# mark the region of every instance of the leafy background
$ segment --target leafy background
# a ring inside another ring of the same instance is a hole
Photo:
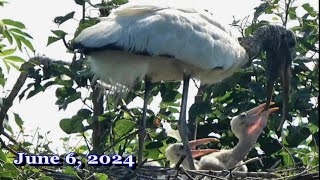
[[[9,19],[0,19],[0,57],[5,69],[0,69],[0,86],[5,87],[9,77],[8,72],[13,68],[22,72],[15,85],[7,96],[3,98],[0,114],[0,122],[7,118],[8,109],[12,106],[13,99],[28,99],[33,97],[53,86],[58,87],[55,94],[57,100],[55,104],[62,110],[68,110],[69,104],[80,99],[85,106],[71,117],[62,119],[60,123],[61,129],[69,134],[77,134],[79,138],[83,138],[84,145],[70,147],[66,145],[65,150],[77,152],[81,158],[88,153],[99,153],[127,155],[138,152],[137,135],[142,112],[141,108],[128,108],[127,104],[137,97],[143,98],[144,86],[142,81],[121,101],[117,102],[113,96],[102,94],[97,86],[101,86],[98,81],[91,84],[92,76],[88,70],[88,65],[83,56],[75,53],[71,64],[63,61],[53,61],[47,58],[31,58],[27,60],[19,56],[19,52],[26,53],[35,51],[30,41],[32,38],[26,31],[24,23]],[[249,154],[249,158],[258,156],[262,160],[247,164],[250,171],[265,171],[271,168],[275,169],[279,173],[284,169],[302,167],[311,171],[319,166],[319,138],[319,116],[318,111],[319,79],[319,12],[307,3],[301,4],[298,0],[274,1],[261,1],[260,5],[256,7],[253,19],[234,19],[233,26],[237,27],[243,36],[247,36],[253,33],[260,26],[274,22],[278,22],[291,28],[297,36],[296,56],[292,66],[291,97],[289,105],[291,119],[287,121],[281,130],[277,130],[281,119],[280,114],[273,115],[269,120],[265,133],[261,135],[255,148]],[[213,131],[221,136],[219,144],[209,144],[208,147],[221,149],[232,148],[238,141],[231,132],[229,123],[232,117],[265,101],[265,69],[266,65],[265,55],[261,54],[258,58],[249,63],[233,76],[221,83],[209,86],[201,86],[189,113],[189,127],[191,131],[190,137],[204,138]],[[42,141],[36,144],[24,140],[17,142],[14,137],[12,128],[4,123],[4,139],[1,135],[0,166],[0,178],[17,179],[37,178],[48,179],[57,178],[57,172],[62,172],[65,177],[108,179],[117,175],[107,170],[101,171],[87,167],[81,171],[68,166],[62,166],[60,171],[55,168],[26,166],[22,167],[17,167],[12,164],[16,152],[21,151],[38,154],[52,154],[49,144],[55,142],[45,141],[45,135],[38,134],[34,138]],[[180,82],[154,83],[151,94],[155,96],[160,93],[162,99],[159,113],[148,110],[147,130],[148,134],[145,146],[144,157],[157,160],[163,165],[169,165],[165,160],[165,148],[171,143],[175,142],[174,138],[169,138],[162,132],[155,132],[159,127],[159,120],[168,120],[174,128],[179,110],[181,95],[179,91]],[[75,0],[76,4],[84,8],[90,6],[99,9],[101,16],[107,16],[112,9],[127,1],[116,0],[94,4],[87,0]],[[71,44],[65,38],[69,33],[56,28],[48,39],[48,45],[55,43],[64,44],[70,53],[74,53]],[[82,30],[99,22],[98,18],[90,18],[83,15],[78,28],[73,31],[75,38]],[[74,18],[75,10],[67,14],[56,17],[53,21],[60,25]],[[281,109],[281,89],[278,82],[275,87],[275,102]],[[24,121],[18,114],[13,114],[14,120],[22,130]],[[303,8],[305,13],[301,16],[297,16],[297,8]],[[68,145],[69,138],[61,139]],[[5,1],[0,0],[0,6],[5,5]],[[25,79],[32,79],[29,84]],[[272,20],[264,17],[272,16]],[[26,88],[22,87],[27,82]],[[263,154],[257,153],[262,150]],[[195,125],[197,129],[195,134]]]

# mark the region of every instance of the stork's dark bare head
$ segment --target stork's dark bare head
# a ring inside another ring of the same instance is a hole
[[[265,51],[267,60],[267,95],[266,108],[268,108],[271,101],[273,91],[273,87],[276,79],[280,75],[281,80],[282,84],[283,105],[282,110],[282,126],[283,121],[287,116],[288,112],[289,92],[289,85],[291,74],[291,66],[293,58],[294,48],[296,44],[296,39],[294,34],[291,30],[279,25],[266,25],[259,28],[254,32],[253,36],[244,38],[241,42],[242,46],[246,49],[250,57],[251,58],[255,57],[260,51]]]

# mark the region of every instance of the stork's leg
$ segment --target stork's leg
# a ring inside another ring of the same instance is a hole
[[[139,166],[142,162],[142,158],[144,146],[144,142],[146,135],[146,115],[148,102],[149,96],[151,89],[151,82],[146,76],[145,81],[145,88],[144,101],[142,117],[141,119],[139,133],[138,135],[139,139],[139,145],[138,160]]]
[[[183,146],[186,153],[186,157],[188,161],[190,169],[193,170],[195,169],[192,156],[188,142],[188,129],[186,121],[186,110],[187,104],[188,92],[190,76],[184,76],[183,85],[183,89],[181,105],[179,121],[178,122],[178,128],[180,136],[182,140]]]

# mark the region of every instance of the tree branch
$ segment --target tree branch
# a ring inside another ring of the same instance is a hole
[[[6,116],[8,111],[11,107],[13,104],[13,102],[19,92],[24,84],[27,78],[27,73],[23,72],[21,72],[9,95],[8,97],[3,99],[3,105],[1,106],[0,115],[0,135],[4,132],[3,129],[3,122]]]
[[[286,26],[287,24],[289,12],[289,9],[291,4],[291,0],[288,0],[288,2],[285,0],[285,20],[284,18],[283,26]]]

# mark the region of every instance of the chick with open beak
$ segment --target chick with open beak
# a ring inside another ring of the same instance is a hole
[[[239,140],[238,144],[234,148],[226,150],[221,150],[218,152],[211,153],[202,157],[199,162],[199,169],[216,170],[228,170],[237,166],[241,164],[244,159],[248,154],[255,144],[264,127],[266,126],[269,115],[279,109],[278,107],[272,108],[267,109],[269,110],[263,110],[266,108],[266,104],[262,104],[233,118],[230,123],[231,123],[231,130]],[[241,167],[243,171],[247,170],[246,166],[242,165],[244,166]],[[274,104],[272,101],[270,104]]]
[[[241,114],[235,117],[231,120],[231,129],[232,131],[239,140],[243,139],[247,141],[251,141],[254,144],[263,130],[264,127],[266,126],[269,115],[280,109],[277,107],[267,109],[269,110],[264,110],[266,107],[266,103],[264,103]],[[272,102],[269,104],[272,105],[276,103]]]
[[[170,162],[170,166],[173,167],[182,159],[182,163],[181,164],[185,169],[189,170],[190,168],[189,164],[185,158],[186,155],[184,150],[183,148],[183,144],[181,143],[176,143],[169,145],[166,150],[166,157]],[[211,142],[219,142],[219,140],[214,138],[205,138],[201,139],[189,141],[189,146],[191,150],[192,156],[193,158],[197,158],[210,153],[219,151],[220,150],[212,149],[202,149],[196,150],[196,148],[197,146]],[[195,166],[197,170],[198,168],[197,164],[196,163]]]

